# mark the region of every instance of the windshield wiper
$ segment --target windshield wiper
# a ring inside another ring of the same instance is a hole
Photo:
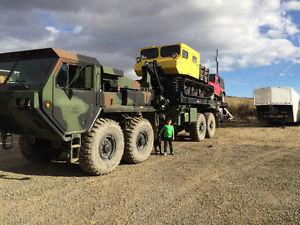
[[[16,80],[17,83],[22,83],[23,85],[26,89],[29,89],[29,86],[27,84],[25,84],[26,81],[25,80]],[[23,84],[24,83],[24,84]]]
[[[23,80],[17,80],[13,81],[9,81],[10,84],[21,84],[27,89],[29,89],[29,87],[25,82],[27,81]]]

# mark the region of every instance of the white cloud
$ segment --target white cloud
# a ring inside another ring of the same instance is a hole
[[[83,27],[81,26],[76,26],[75,28],[74,26],[73,33],[78,34],[82,31]]]
[[[6,38],[5,40],[1,40],[0,38],[1,53],[2,52],[18,51],[30,49],[35,49],[47,47],[51,46],[53,43],[54,39],[51,35],[50,37],[43,37],[41,40],[37,41],[34,43],[31,41],[27,41],[21,40],[14,38]]]
[[[59,30],[52,26],[47,26],[45,29],[50,32],[50,34],[48,38],[47,39],[48,42],[54,42],[55,40],[58,36],[60,32]]]
[[[56,34],[55,35],[59,33],[59,30],[52,26],[46,26],[48,27],[44,28],[52,34]]]
[[[278,0],[213,0],[209,1],[203,0],[190,0],[174,2],[166,0],[155,0],[151,1],[137,0],[113,0],[100,2],[92,1],[66,0],[63,5],[60,1],[45,2],[37,4],[20,4],[19,1],[11,0],[10,4],[0,17],[1,21],[6,21],[5,12],[11,12],[10,18],[22,18],[22,16],[12,16],[25,12],[32,12],[27,29],[32,32],[32,37],[29,33],[26,38],[20,33],[14,32],[20,28],[20,22],[12,24],[2,24],[0,38],[0,50],[8,49],[17,50],[22,46],[29,48],[43,45],[47,46],[51,45],[97,57],[100,62],[131,72],[138,52],[138,48],[154,44],[167,44],[179,42],[185,42],[200,51],[203,63],[213,65],[213,57],[216,48],[220,50],[220,63],[221,69],[226,70],[256,66],[269,65],[273,63],[277,63],[281,60],[288,60],[295,63],[299,62],[300,56],[300,48],[296,46],[290,41],[290,37],[295,37],[300,33],[297,26],[288,15],[286,11],[298,9],[299,1],[282,2]],[[42,12],[42,18],[46,18],[44,24],[32,26],[33,21],[41,21],[40,15],[34,15],[35,11]],[[38,42],[35,38],[42,29],[48,33],[41,32]],[[56,24],[50,27],[49,24]]]

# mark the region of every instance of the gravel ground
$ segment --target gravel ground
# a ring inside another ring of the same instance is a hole
[[[152,155],[145,163],[137,165],[121,165],[111,174],[99,177],[90,177],[81,172],[77,165],[56,164],[48,165],[34,165],[25,160],[20,154],[17,146],[12,151],[0,151],[0,203],[1,207],[0,224],[239,224],[300,224],[300,127],[274,128],[251,127],[245,128],[219,128],[215,138],[198,143],[188,142],[187,138],[183,137],[175,143],[176,156],[158,156]]]

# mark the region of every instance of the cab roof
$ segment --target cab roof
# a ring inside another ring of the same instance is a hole
[[[163,47],[176,45],[180,46],[180,48],[185,50],[194,55],[195,56],[199,56],[200,58],[200,53],[188,45],[184,43],[174,43],[176,44],[164,45],[154,46],[150,46],[138,49],[140,50],[140,52],[143,50],[154,48],[162,49],[161,48]]]
[[[188,45],[184,43],[176,43],[174,44],[159,45],[156,45],[148,46],[141,48],[140,49],[140,50],[154,48],[159,48],[167,46],[178,45],[182,47],[186,47],[195,51],[197,51]]]
[[[68,60],[81,62],[85,62],[93,64],[101,65],[97,59],[95,58],[67,51],[56,48],[42,48],[44,49],[24,50],[26,51],[9,52],[0,54],[0,60],[5,59],[5,60],[9,60],[9,59],[13,60],[25,57],[27,58],[50,57],[57,57],[62,58]]]

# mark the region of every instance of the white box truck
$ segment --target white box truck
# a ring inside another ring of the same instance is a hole
[[[270,123],[300,122],[299,106],[300,98],[299,94],[292,88],[288,87],[266,87],[264,88],[259,88],[254,91],[254,105],[255,103],[258,119],[258,120]]]

